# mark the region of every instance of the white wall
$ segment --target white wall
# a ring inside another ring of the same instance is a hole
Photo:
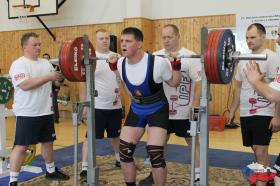
[[[159,19],[181,17],[199,16],[216,15],[226,14],[249,13],[265,12],[274,11],[279,11],[280,3],[278,0],[152,0],[153,5],[152,14],[153,19]]]
[[[48,27],[55,27],[103,23],[122,22],[124,18],[143,17],[153,19],[158,19],[182,17],[216,15],[225,14],[229,14],[257,12],[278,11],[280,2],[276,0],[196,0],[67,0],[59,10],[58,15],[41,17],[42,19]],[[7,4],[7,0],[0,0],[0,31],[18,30],[36,28],[42,28],[42,25],[34,18],[28,18],[26,22],[21,22],[18,20],[12,20],[8,19]]]
[[[81,25],[99,23],[103,23],[122,22],[126,14],[126,8],[124,5],[127,0],[67,0],[60,8],[58,11],[58,15],[45,16],[41,16],[41,18],[48,27],[56,27],[76,25]],[[23,20],[21,21],[17,19],[8,19],[8,5],[7,0],[1,0],[0,5],[0,17],[1,15],[0,24],[0,31],[19,30],[35,28],[43,28],[36,18],[27,18],[27,20]]]

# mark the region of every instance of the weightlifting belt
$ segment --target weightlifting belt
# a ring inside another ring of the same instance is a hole
[[[159,91],[154,94],[153,95],[144,97],[145,96],[132,96],[132,100],[136,103],[139,104],[150,104],[155,103],[162,100],[166,99],[165,96],[164,91],[165,90],[161,89]]]

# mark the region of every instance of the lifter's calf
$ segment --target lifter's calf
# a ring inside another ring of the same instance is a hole
[[[151,145],[147,145],[147,153],[149,154],[152,167],[153,176],[155,183],[157,186],[161,186],[165,185],[166,176],[167,172],[166,165],[164,157],[164,147],[162,146]]]
[[[10,170],[14,172],[20,172],[20,170],[24,160],[27,148],[27,146],[15,145],[15,146],[11,153],[10,158]]]
[[[19,173],[25,157],[26,149],[27,151],[27,146],[24,146],[16,145],[12,151],[12,152],[10,156],[10,185],[17,185],[18,177]]]
[[[256,145],[254,145],[253,148],[254,153],[256,157],[256,161],[260,164],[264,165],[265,166],[269,166],[268,148],[268,146]]]
[[[45,142],[41,144],[41,147],[42,155],[46,163],[50,163],[54,162],[53,146],[53,142]]]

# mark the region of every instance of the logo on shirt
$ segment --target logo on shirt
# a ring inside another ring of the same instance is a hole
[[[280,83],[280,74],[277,74],[274,81],[278,83]]]
[[[15,82],[16,81],[17,81],[21,79],[25,78],[25,73],[22,73],[14,75]]]
[[[140,90],[136,89],[135,91],[134,89],[134,95],[138,96],[142,96],[142,94]]]
[[[253,98],[249,98],[249,104],[251,104],[251,109],[249,109],[249,113],[251,114],[255,114],[258,112],[256,111],[260,109],[267,108],[271,103],[271,102],[265,98],[259,95],[258,95],[256,91],[255,90],[255,94],[257,94],[257,96],[257,98],[251,97]]]
[[[119,88],[115,88],[115,92],[114,90],[115,94],[115,98],[113,102],[113,105],[117,105],[118,101],[120,97],[120,93]]]

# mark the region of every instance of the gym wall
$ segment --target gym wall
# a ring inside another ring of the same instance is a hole
[[[96,30],[100,28],[104,28],[110,31],[110,33],[118,37],[118,49],[120,49],[119,40],[122,29],[128,26],[135,26],[141,29],[144,34],[144,50],[154,51],[160,49],[162,45],[160,33],[161,33],[161,29],[165,24],[170,23],[176,24],[179,28],[181,33],[181,45],[194,51],[200,54],[200,29],[204,26],[213,28],[235,27],[235,14],[230,14],[226,15],[205,16],[195,17],[186,17],[170,19],[161,19],[153,20],[145,18],[126,18],[123,22],[104,24],[94,24],[79,26],[75,26],[51,28],[52,32],[56,35],[57,40],[54,42],[47,32],[43,29],[28,30],[38,33],[42,42],[41,49],[41,53],[49,53],[52,58],[57,58],[61,43],[66,39],[81,36],[84,34],[88,34],[93,46],[95,42],[94,35]],[[3,45],[0,45],[0,66],[3,74],[8,73],[9,68],[13,60],[14,60],[23,54],[20,45],[20,38],[27,30],[22,31],[10,31],[0,32],[0,41]],[[210,114],[222,114],[227,108],[228,97],[225,95],[230,95],[230,99],[229,103],[231,103],[232,91],[229,91],[229,85],[211,85],[212,101],[209,106],[209,110]],[[70,96],[71,100],[78,100],[78,84],[76,83],[66,82],[69,84],[71,92]],[[275,45],[274,41],[268,41],[268,47],[274,49]],[[125,102],[126,108],[128,108],[129,102],[128,96],[126,95]]]

